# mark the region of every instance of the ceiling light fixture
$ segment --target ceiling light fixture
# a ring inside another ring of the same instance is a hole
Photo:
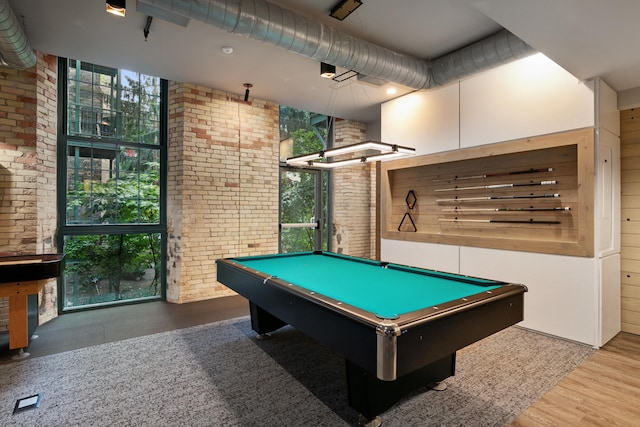
[[[321,74],[320,72],[321,77],[329,79],[333,78],[336,74],[336,66],[327,63],[321,62]]]
[[[342,0],[335,6],[333,8],[330,12],[330,16],[341,21],[347,17],[359,7],[363,3],[359,0]]]
[[[126,9],[126,0],[106,0],[106,10],[107,12],[118,16],[125,17]]]
[[[292,157],[285,159],[288,165],[303,167],[311,167],[324,169],[328,169],[359,164],[408,156],[415,154],[415,148],[406,147],[374,141],[367,141],[359,143],[309,154]],[[332,161],[328,161],[329,158],[341,155],[350,154],[362,151],[366,152],[368,150],[375,150],[379,152],[378,154],[366,155],[348,159]]]
[[[348,70],[332,78],[332,80],[336,81],[337,82],[342,82],[350,79],[359,75],[359,73],[355,71],[351,70]]]

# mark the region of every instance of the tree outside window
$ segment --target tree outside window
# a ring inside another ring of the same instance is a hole
[[[162,291],[161,272],[163,261],[161,255],[163,231],[160,200],[162,175],[160,121],[160,79],[154,77],[73,60],[69,60],[67,70],[67,132],[63,139],[66,160],[64,225],[61,230],[66,258],[64,299],[64,309],[134,299],[159,297]]]

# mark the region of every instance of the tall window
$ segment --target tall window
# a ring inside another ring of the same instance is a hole
[[[285,162],[288,157],[317,152],[331,147],[331,121],[329,117],[286,107],[280,107],[280,218],[279,251],[283,253],[317,250],[330,250],[330,231],[328,227],[330,212],[328,203],[330,171],[288,167]]]
[[[164,217],[164,192],[166,152],[165,136],[166,82],[156,77],[69,59],[60,59],[60,93],[64,95],[59,112],[60,145],[59,168],[65,174],[59,174],[59,195],[61,244],[66,255],[66,264],[61,301],[62,310],[141,299],[160,299],[164,291],[164,247],[166,224]]]

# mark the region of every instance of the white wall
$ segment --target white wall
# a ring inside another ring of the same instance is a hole
[[[594,309],[597,298],[597,288],[596,265],[593,258],[562,256],[465,247],[461,247],[461,274],[523,284],[528,288],[525,298],[524,321],[519,325],[532,329],[573,340],[593,345],[595,340],[596,313]]]
[[[384,104],[382,108],[381,134],[384,142],[415,147],[418,155],[500,142],[587,127],[596,126],[596,86],[598,82],[581,82],[544,56],[539,54],[480,74],[456,84],[433,90],[416,92]],[[387,261],[525,284],[529,290],[525,297],[525,318],[521,326],[596,346],[601,345],[601,265],[598,258],[572,257],[448,245],[431,244],[381,239],[381,258]],[[605,274],[614,277],[609,269]]]
[[[460,148],[469,147],[592,126],[595,122],[594,115],[594,92],[592,83],[584,84],[572,76],[542,54],[537,54],[481,74],[460,83]]]
[[[596,124],[598,144],[595,161],[596,169],[596,237],[598,244],[598,262],[600,285],[596,305],[598,319],[596,343],[602,346],[621,330],[621,269],[620,262],[621,216],[620,135],[620,114],[617,108],[617,94],[603,82],[599,80],[596,83]]]
[[[382,141],[389,143],[412,147],[416,149],[416,155],[421,155],[456,149],[459,147],[459,84],[444,87],[436,90],[415,92],[383,104],[381,108],[381,131]]]
[[[382,104],[381,137],[382,141],[416,148],[416,155],[428,154],[580,128],[594,126],[594,96],[593,83],[580,82],[542,54],[537,54],[480,74],[459,83],[427,91],[418,91]]]

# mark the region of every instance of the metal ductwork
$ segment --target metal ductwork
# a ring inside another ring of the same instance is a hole
[[[17,69],[25,69],[30,68],[36,64],[37,60],[36,56],[31,48],[23,29],[10,6],[8,0],[0,0],[0,65]]]
[[[426,89],[444,85],[471,75],[534,53],[534,49],[509,32],[504,30],[464,48],[431,61],[420,59],[394,51],[340,32],[313,19],[263,0],[137,0],[138,7],[148,14],[162,19],[169,14],[188,20],[194,19],[224,30],[270,44],[313,59],[355,71],[361,74],[417,89]]]
[[[428,88],[444,85],[453,81],[457,81],[474,74],[515,60],[536,53],[533,48],[507,30],[503,30],[495,34],[458,50],[431,61],[429,68],[431,78]]]

